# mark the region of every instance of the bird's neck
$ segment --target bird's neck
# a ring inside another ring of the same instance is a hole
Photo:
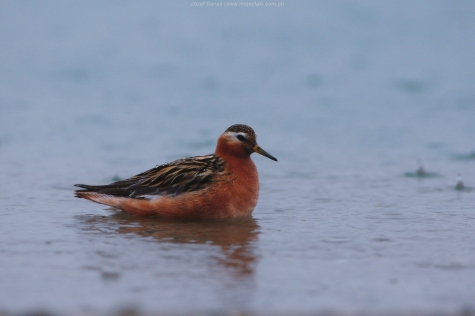
[[[215,154],[219,157],[224,160],[228,168],[232,169],[234,172],[239,173],[241,172],[253,176],[255,173],[257,178],[257,171],[254,163],[250,157],[250,154],[246,152],[244,148],[243,148],[237,144],[231,144],[227,142],[224,138],[220,137],[216,148]]]
[[[218,138],[218,141],[215,153],[218,156],[224,159],[238,159],[250,160],[250,155],[243,147],[238,144],[228,142],[223,136],[222,136]]]

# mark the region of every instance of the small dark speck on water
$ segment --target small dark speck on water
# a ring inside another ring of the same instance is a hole
[[[106,281],[114,281],[119,279],[120,277],[120,273],[107,271],[103,271],[101,274],[102,279]]]
[[[475,160],[475,150],[474,152],[462,154],[454,154],[452,157],[453,159],[458,160]]]
[[[471,192],[473,189],[473,188],[468,186],[464,184],[462,177],[460,175],[457,177],[457,181],[455,187],[453,188],[457,191]]]
[[[381,237],[379,238],[374,238],[373,241],[380,242],[387,242],[392,241],[388,238]]]
[[[111,181],[115,182],[120,181],[123,179],[117,175],[114,175],[111,179]]]
[[[426,174],[425,169],[424,171],[423,167],[420,167],[416,172],[417,176],[425,176]]]
[[[416,172],[407,172],[403,174],[407,177],[422,178],[435,178],[441,176],[437,173],[433,172],[426,172],[422,173]]]
[[[424,178],[430,178],[439,177],[439,174],[434,172],[429,172],[425,170],[420,161],[419,162],[419,168],[414,172],[407,172],[403,174],[407,177]]]
[[[463,182],[461,176],[458,176],[457,181],[455,188],[457,190],[464,190],[465,187]]]

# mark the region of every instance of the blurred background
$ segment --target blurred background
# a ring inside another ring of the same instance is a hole
[[[210,2],[176,1],[0,1],[0,232],[0,311],[22,312],[32,310],[109,312],[125,307],[154,312],[227,311],[273,312],[292,311],[455,311],[475,307],[474,177],[475,173],[475,1],[288,1],[231,7],[232,1]],[[233,123],[248,124],[256,130],[260,146],[279,159],[278,164],[263,157],[253,157],[260,171],[261,196],[252,221],[233,225],[161,223],[114,214],[100,206],[73,198],[73,183],[103,184],[137,174],[155,165],[183,157],[213,153],[217,137]],[[454,188],[461,178],[465,186]]]

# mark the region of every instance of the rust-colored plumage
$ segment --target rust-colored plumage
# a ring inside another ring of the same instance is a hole
[[[257,202],[259,187],[257,170],[250,156],[254,151],[273,160],[278,160],[257,146],[255,131],[249,126],[238,124],[230,127],[219,137],[215,154],[180,159],[170,163],[163,164],[128,179],[105,185],[90,185],[76,184],[83,189],[75,191],[76,196],[107,205],[138,215],[155,215],[167,217],[202,218],[226,218],[250,216]]]

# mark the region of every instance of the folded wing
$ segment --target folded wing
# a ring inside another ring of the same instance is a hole
[[[206,188],[214,179],[218,173],[223,172],[224,168],[224,162],[217,156],[213,154],[211,155],[186,158],[158,166],[128,179],[119,181],[106,185],[94,185],[76,184],[75,186],[85,189],[76,191],[78,193],[93,192],[106,195],[144,199],[149,199],[155,196],[162,195],[168,195],[175,196],[187,192],[197,191]]]

